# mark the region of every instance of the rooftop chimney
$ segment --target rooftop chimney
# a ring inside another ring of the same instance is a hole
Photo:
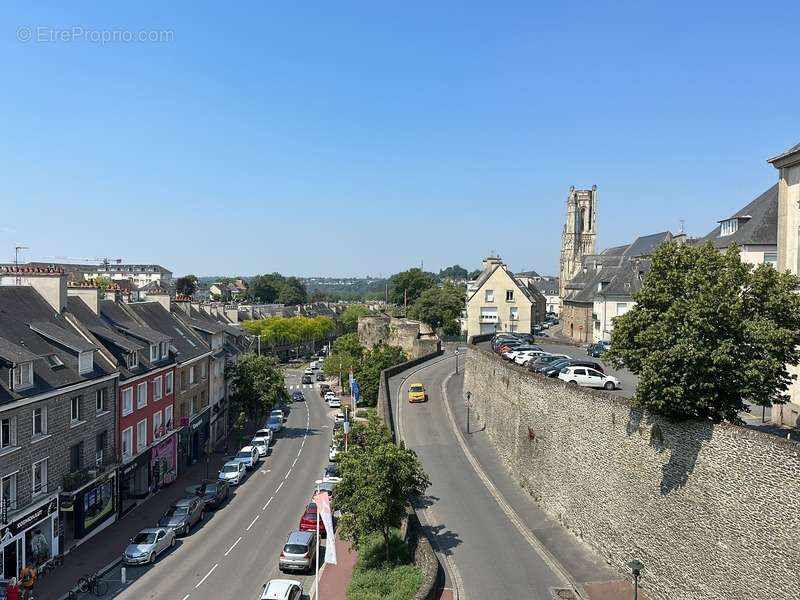
[[[178,308],[187,315],[191,315],[191,297],[187,296],[177,296],[173,301]]]
[[[23,265],[14,265],[0,268],[0,285],[9,286],[31,286],[59,313],[66,309],[67,298],[67,277],[61,267],[34,267]]]
[[[67,292],[68,297],[77,297],[82,299],[87,306],[91,309],[94,314],[98,314],[99,301],[100,297],[100,291],[98,286],[92,281],[78,282],[68,283]]]
[[[147,294],[147,300],[152,300],[157,302],[160,304],[169,312],[171,307],[171,298],[169,293],[160,291],[158,292],[152,292]]]

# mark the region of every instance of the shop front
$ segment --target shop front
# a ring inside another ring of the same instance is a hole
[[[146,449],[128,462],[119,467],[119,513],[120,517],[126,514],[149,496],[151,489],[150,472],[151,449]]]
[[[59,505],[58,495],[54,494],[17,513],[10,516],[9,523],[0,529],[0,554],[2,554],[2,578],[8,579],[19,574],[20,569],[26,564],[38,565],[43,563],[59,552],[59,521],[58,517]]]
[[[90,535],[99,528],[116,520],[116,507],[117,471],[113,470],[102,475],[84,487],[71,493],[62,493],[60,497],[60,512],[64,535],[62,545],[66,549]]]
[[[158,491],[163,485],[168,485],[174,481],[177,476],[177,462],[178,434],[171,433],[167,438],[160,442],[151,449],[150,467],[151,477],[151,485],[153,492]]]

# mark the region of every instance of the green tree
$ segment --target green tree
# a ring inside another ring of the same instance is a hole
[[[232,402],[234,415],[242,411],[255,422],[261,422],[277,402],[285,398],[284,378],[275,359],[267,356],[259,356],[255,354],[245,354],[236,365],[229,367],[227,375],[231,379],[233,386]]]
[[[275,277],[276,273],[271,275],[257,275],[250,280],[247,294],[250,299],[266,303],[276,303],[280,284]]]
[[[277,302],[288,305],[294,305],[306,303],[308,295],[306,287],[297,277],[289,277],[282,280],[278,288]]]
[[[350,333],[339,337],[333,343],[328,357],[323,364],[323,369],[326,374],[332,377],[338,377],[342,375],[344,391],[349,393],[348,380],[345,376],[349,373],[350,369],[355,367],[361,363],[365,350],[358,340],[358,335],[354,333]]]
[[[338,526],[343,539],[353,542],[356,548],[372,533],[380,533],[384,540],[387,564],[390,559],[389,553],[391,529],[399,526],[406,511],[406,505],[411,499],[424,493],[431,483],[413,450],[397,446],[390,442],[385,442],[372,446],[353,446],[342,456],[341,463],[342,479],[336,490],[336,504],[342,515]]]
[[[480,275],[482,271],[480,269],[476,269],[476,270],[471,271],[468,276],[468,280],[473,280],[477,279]]]
[[[409,317],[423,321],[435,329],[441,330],[447,335],[456,335],[460,333],[460,325],[458,320],[465,305],[465,293],[463,288],[447,283],[441,287],[433,287],[424,291],[413,305],[408,310]]]
[[[376,406],[377,400],[381,371],[392,366],[405,362],[407,358],[401,347],[380,344],[365,353],[362,359],[355,369],[355,376],[359,383],[361,390],[361,396],[362,404],[366,406]]]
[[[393,275],[390,280],[390,301],[395,304],[399,305],[403,305],[407,297],[407,301],[409,305],[413,304],[423,291],[436,285],[436,278],[432,274],[424,272],[418,268],[413,268]]]
[[[441,279],[465,280],[468,276],[468,271],[464,268],[457,264],[450,267],[440,270],[439,275],[440,280]]]
[[[198,284],[198,278],[194,275],[187,275],[176,280],[176,291],[178,295],[191,296],[196,292]]]
[[[105,295],[106,291],[112,286],[114,282],[110,277],[106,276],[99,276],[94,279],[94,283],[98,288],[102,299]]]
[[[350,333],[357,331],[358,322],[358,318],[370,314],[369,309],[365,306],[358,304],[350,304],[343,312],[341,316],[341,321],[343,325],[345,332]]]
[[[616,367],[626,366],[640,377],[634,401],[639,405],[674,419],[705,419],[741,422],[738,414],[750,404],[767,406],[786,402],[786,391],[791,381],[786,364],[797,364],[800,359],[800,296],[796,293],[800,279],[788,273],[780,273],[768,265],[753,267],[741,261],[739,249],[733,246],[722,255],[709,244],[697,247],[669,243],[656,250],[641,290],[635,295],[636,307],[614,321],[611,350],[605,357]]]

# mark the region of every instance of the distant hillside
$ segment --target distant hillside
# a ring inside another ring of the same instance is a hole
[[[310,297],[314,297],[316,292],[331,299],[350,300],[378,300],[384,298],[385,286],[387,282],[386,278],[322,277],[308,277],[301,279],[306,286]]]

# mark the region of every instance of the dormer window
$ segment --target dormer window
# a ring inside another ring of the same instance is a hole
[[[160,343],[161,355],[161,359],[166,359],[168,356],[169,350],[169,346],[168,342],[165,341]]]
[[[739,222],[738,219],[729,219],[721,223],[720,236],[726,236],[731,235],[737,231]]]
[[[160,357],[159,356],[159,345],[157,344],[150,344],[150,361],[153,362],[158,361]]]
[[[79,353],[79,373],[82,374],[90,373],[93,369],[93,351],[84,351]]]
[[[13,372],[13,379],[12,386],[15,391],[27,389],[33,385],[33,369],[32,362],[25,362],[15,365]]]
[[[128,354],[126,360],[128,369],[134,369],[139,366],[138,361],[138,352],[135,351]]]

